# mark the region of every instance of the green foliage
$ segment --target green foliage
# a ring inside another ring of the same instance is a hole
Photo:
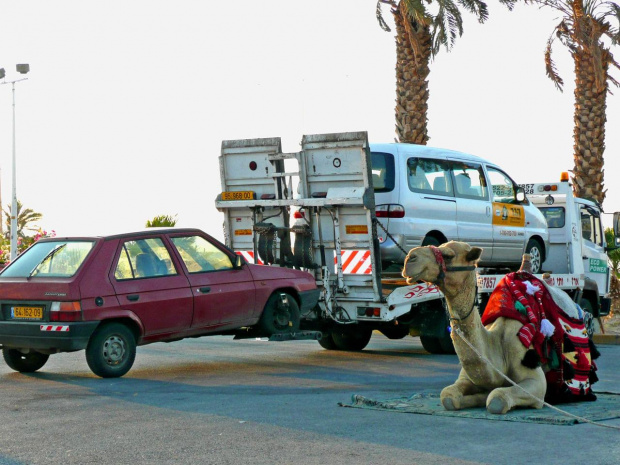
[[[611,262],[611,266],[612,270],[617,277],[620,275],[620,249],[616,245],[615,241],[614,232],[612,228],[605,228],[605,237],[607,245],[608,250],[607,254]]]
[[[23,208],[23,204],[17,199],[17,237],[22,238],[27,237],[24,231],[37,232],[40,230],[39,226],[34,225],[33,223],[38,222],[44,216],[40,213],[36,212],[30,208]],[[6,219],[6,226],[8,235],[10,236],[11,220],[11,205],[9,204],[4,211]]]
[[[158,215],[151,220],[147,220],[146,225],[147,228],[156,227],[174,227],[177,222],[177,215],[171,216],[173,215]]]

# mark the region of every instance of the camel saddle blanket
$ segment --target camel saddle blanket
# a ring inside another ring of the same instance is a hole
[[[550,403],[558,403],[597,400],[590,386],[597,380],[595,359],[599,354],[586,330],[582,310],[577,307],[580,318],[571,317],[558,306],[543,282],[530,273],[524,272],[514,272],[506,275],[499,283],[491,295],[482,317],[482,322],[485,327],[501,317],[519,320],[523,325],[516,335],[526,348],[533,348],[537,353],[546,375],[547,384],[546,401]]]

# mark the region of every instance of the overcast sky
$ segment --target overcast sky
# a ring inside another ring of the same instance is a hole
[[[376,0],[316,0],[312,1],[240,0],[228,2],[138,0],[124,1],[0,0],[0,67],[7,69],[7,79],[18,78],[14,64],[30,63],[28,81],[17,83],[17,195],[24,205],[44,214],[41,226],[66,236],[87,231],[101,233],[143,228],[145,221],[159,214],[178,215],[179,226],[199,227],[221,238],[222,217],[213,206],[220,188],[218,160],[221,140],[281,136],[285,152],[297,151],[303,134],[366,130],[372,143],[394,140],[395,53],[394,34],[381,31],[375,18]],[[518,183],[550,181],[573,167],[573,64],[560,42],[556,44],[557,68],[567,84],[562,94],[545,75],[543,55],[546,42],[558,20],[555,12],[520,5],[511,13],[493,1],[489,21],[483,25],[466,16],[465,32],[450,54],[442,50],[430,67],[429,145],[472,153],[499,163]],[[606,212],[620,211],[620,184],[614,176],[620,172],[620,89],[609,96],[605,160]],[[2,205],[10,204],[12,136],[11,85],[0,86],[0,157]],[[387,7],[383,15],[393,24]]]

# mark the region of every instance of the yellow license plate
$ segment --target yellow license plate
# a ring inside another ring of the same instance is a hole
[[[247,200],[254,200],[254,192],[250,191],[239,191],[235,192],[229,191],[227,192],[222,192],[221,199],[224,201]]]
[[[39,307],[12,307],[11,312],[13,318],[18,319],[42,319],[43,315],[43,308]]]

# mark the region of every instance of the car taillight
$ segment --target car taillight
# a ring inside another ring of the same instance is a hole
[[[295,211],[293,215],[294,217],[294,219],[301,219],[305,218],[305,215],[303,211]]]
[[[75,301],[71,302],[52,302],[50,309],[50,321],[65,322],[77,321],[81,321],[82,317],[81,306],[79,301]]]
[[[405,214],[405,210],[403,206],[396,204],[390,204],[386,205],[380,205],[376,207],[376,216],[379,218],[404,218]]]

